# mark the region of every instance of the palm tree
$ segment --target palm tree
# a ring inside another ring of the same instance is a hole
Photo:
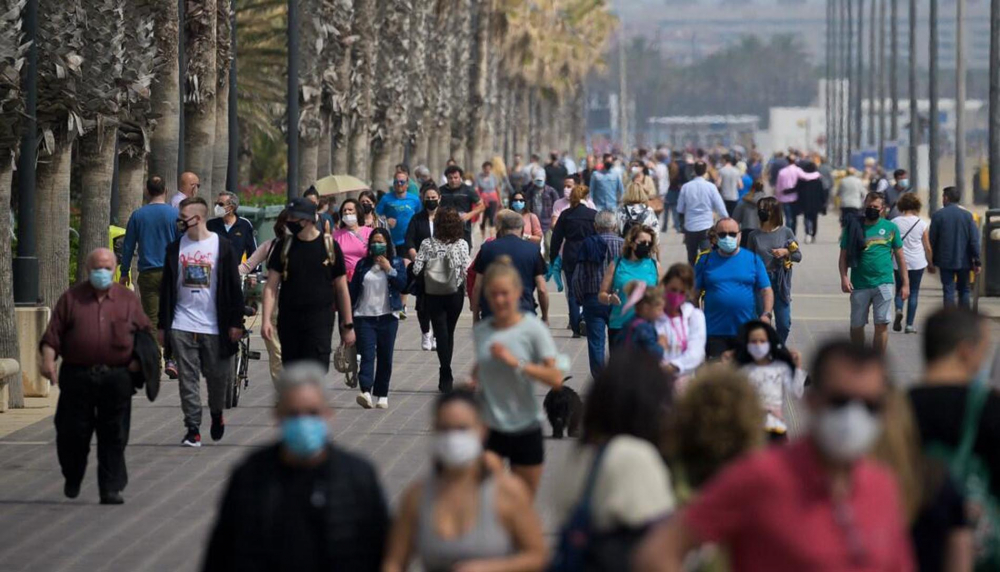
[[[471,113],[470,105],[471,59],[470,48],[473,44],[472,11],[473,0],[458,0],[451,19],[451,31],[458,39],[455,48],[452,97],[456,103],[451,116],[451,136],[448,149],[451,157],[460,162],[462,167],[467,170],[474,169],[465,156],[465,142],[468,132],[469,120]]]
[[[352,46],[351,81],[351,92],[348,108],[350,112],[350,135],[348,143],[348,172],[364,180],[368,180],[370,173],[370,138],[374,96],[373,89],[376,80],[375,73],[377,58],[377,15],[375,0],[356,0],[354,4],[353,34],[357,39]]]
[[[470,59],[470,90],[468,104],[468,116],[465,155],[464,163],[468,169],[476,169],[482,160],[484,152],[483,148],[486,96],[489,74],[490,14],[493,8],[491,0],[474,0],[471,7],[473,38],[471,45],[473,55]]]
[[[328,39],[328,27],[323,23],[322,0],[300,1],[299,99],[300,113],[298,118],[286,118],[289,122],[296,121],[298,125],[299,149],[299,187],[303,191],[315,182],[318,174],[318,157],[321,137],[324,132],[321,112],[322,84],[322,77],[325,66],[323,61],[324,47]]]
[[[78,259],[97,248],[107,247],[110,221],[110,204],[117,136],[118,116],[124,98],[120,89],[125,60],[124,0],[92,0],[84,11],[85,23],[82,72],[79,86],[84,133],[79,142],[77,158],[82,191],[80,236]],[[81,280],[86,277],[85,265],[77,264],[77,278]]]
[[[453,112],[453,103],[456,97],[451,87],[455,82],[443,82],[440,78],[453,78],[456,64],[455,55],[459,39],[454,27],[452,15],[459,0],[436,0],[433,21],[430,27],[429,53],[436,55],[429,62],[428,75],[434,78],[432,92],[432,99],[428,104],[431,110],[431,120],[427,127],[430,132],[428,139],[428,158],[429,168],[435,173],[441,173],[450,154],[450,118]]]
[[[429,54],[434,54],[428,48],[433,11],[436,3],[432,0],[418,0],[414,3],[410,39],[410,52],[412,56],[408,72],[409,105],[404,144],[409,146],[411,163],[428,165],[429,161],[429,131],[427,127],[430,121],[430,94],[433,89],[434,78],[429,73],[431,63]]]
[[[392,158],[401,159],[403,133],[408,115],[408,104],[413,87],[409,82],[408,65],[411,59],[418,59],[410,51],[411,23],[413,8],[410,0],[382,0],[379,11],[382,16],[379,36],[376,72],[375,105],[372,125],[371,154],[372,161],[371,180],[377,184],[387,184],[393,177]]]
[[[20,140],[20,120],[24,105],[20,84],[19,62],[24,52],[21,30],[21,11],[24,4],[23,0],[1,0],[0,5],[0,61],[0,135],[0,210],[7,211],[11,208],[12,167]],[[0,358],[19,359],[19,342],[17,332],[13,288],[11,239],[11,218],[5,214],[0,219]],[[8,405],[12,408],[22,408],[24,404],[23,387],[18,374],[0,380],[0,388],[6,387],[8,391]]]
[[[150,149],[149,168],[150,172],[163,178],[166,188],[172,192],[177,189],[178,163],[181,112],[178,55],[179,17],[178,2],[174,0],[142,0],[142,4],[149,7],[154,17],[154,32],[153,36],[156,45],[157,59],[154,82],[151,88],[152,111],[156,118],[155,127],[150,135],[149,145]]]
[[[939,154],[938,83],[938,0],[930,0],[929,11],[930,29],[929,52],[929,176],[929,199],[928,204],[929,212],[934,213],[937,209],[939,204],[938,173]]]
[[[184,143],[186,170],[196,173],[201,178],[201,196],[213,197],[212,179],[215,141],[216,137],[216,101],[218,80],[217,51],[217,0],[204,0],[200,2],[187,2],[188,10],[185,19],[185,48],[187,59],[184,101],[185,124]]]
[[[336,23],[337,28],[335,36],[328,44],[327,62],[331,66],[327,74],[333,80],[324,82],[324,106],[327,110],[327,124],[330,134],[332,151],[330,161],[330,172],[337,174],[346,172],[348,165],[348,152],[349,129],[351,116],[349,106],[351,87],[351,79],[352,45],[357,38],[351,34],[354,9],[351,0],[336,0],[327,4],[331,12],[331,17],[326,21]]]
[[[230,68],[232,60],[231,47],[232,16],[231,9],[231,0],[217,0],[216,11],[216,75],[215,118],[215,143],[212,148],[213,155],[211,176],[212,180],[211,185],[212,192],[216,193],[226,190],[226,182],[228,171],[229,151],[228,147],[229,119],[228,107],[230,86]]]

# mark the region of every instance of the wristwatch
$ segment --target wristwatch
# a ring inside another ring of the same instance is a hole
[[[342,327],[346,330],[352,330],[354,329],[354,325],[353,323],[349,323],[347,324],[343,324]]]

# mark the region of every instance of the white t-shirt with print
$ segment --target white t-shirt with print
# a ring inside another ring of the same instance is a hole
[[[192,241],[186,234],[181,237],[178,266],[177,301],[172,329],[187,332],[216,335],[219,333],[216,302],[218,276],[219,236],[211,232],[209,237],[201,241]]]

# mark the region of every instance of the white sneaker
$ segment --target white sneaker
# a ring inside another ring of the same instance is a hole
[[[388,402],[387,397],[379,397],[380,398],[377,398],[376,406],[375,404],[376,409],[388,409]]]
[[[422,334],[421,349],[424,351],[431,351],[433,348],[433,335],[430,333]]]
[[[435,351],[437,350],[437,345],[436,338],[432,338],[432,350]]]
[[[357,396],[356,401],[359,405],[366,409],[372,409],[373,407],[372,395],[368,392],[362,392]]]

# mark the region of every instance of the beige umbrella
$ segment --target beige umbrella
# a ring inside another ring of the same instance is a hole
[[[359,193],[365,190],[370,190],[370,186],[363,181],[353,176],[347,175],[331,175],[318,180],[313,184],[320,196],[337,195],[351,193]]]

